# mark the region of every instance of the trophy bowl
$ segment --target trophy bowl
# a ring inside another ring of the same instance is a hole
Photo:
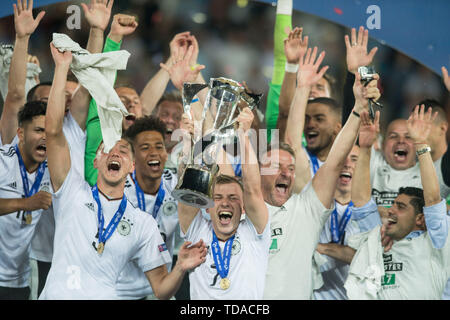
[[[184,111],[190,115],[191,105],[193,99],[197,93],[205,88],[209,89],[202,111],[201,128],[201,136],[193,138],[188,163],[185,163],[184,171],[180,173],[179,180],[171,195],[177,200],[188,205],[203,209],[214,207],[212,186],[219,170],[217,163],[217,156],[224,143],[235,138],[237,127],[236,119],[242,107],[247,106],[252,109],[259,103],[260,95],[254,95],[247,92],[241,84],[233,80],[225,78],[211,78],[209,84],[184,83],[182,95]]]

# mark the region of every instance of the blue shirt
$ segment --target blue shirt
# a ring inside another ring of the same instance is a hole
[[[434,205],[428,207],[424,207],[424,213],[427,230],[430,236],[434,248],[439,249],[443,248],[447,239],[448,231],[448,227],[450,223],[450,218],[447,214],[446,202],[443,199],[442,201]],[[376,203],[371,197],[370,201],[361,207],[354,207],[351,218],[358,223],[361,232],[366,232],[371,230],[375,227],[382,224]],[[425,231],[421,230],[414,230],[404,238],[411,239],[419,236]]]

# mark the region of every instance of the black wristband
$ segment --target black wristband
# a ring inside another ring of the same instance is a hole
[[[352,113],[359,118],[360,118],[360,114],[353,110]]]

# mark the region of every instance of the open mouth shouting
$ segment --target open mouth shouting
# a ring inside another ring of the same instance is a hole
[[[150,160],[146,162],[148,166],[152,172],[160,172],[161,168],[161,162],[158,160]]]
[[[349,184],[351,182],[352,178],[352,174],[350,172],[346,171],[342,171],[339,177],[339,180],[341,184]]]
[[[225,225],[229,225],[231,223],[231,219],[233,215],[231,211],[220,211],[218,214],[220,224]]]
[[[402,163],[407,161],[407,157],[409,152],[407,148],[404,146],[395,146],[393,152],[394,150],[394,158],[396,162],[398,162]]]
[[[107,165],[108,173],[110,173],[115,174],[119,172],[121,168],[121,166],[120,162],[116,160],[111,160]]]
[[[319,132],[314,130],[310,130],[305,133],[305,137],[308,145],[312,145],[313,144],[317,141],[319,134]]]
[[[397,224],[397,218],[393,217],[394,216],[389,216],[387,220],[387,222],[386,227],[389,228],[396,224]]]
[[[276,182],[275,187],[276,194],[281,195],[279,196],[285,197],[288,195],[289,183],[287,182]]]
[[[46,145],[44,142],[43,144],[39,144],[36,148],[36,153],[40,156],[45,157],[46,155]]]

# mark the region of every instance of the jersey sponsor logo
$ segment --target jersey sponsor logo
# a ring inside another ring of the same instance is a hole
[[[390,274],[386,273],[382,278],[381,285],[384,286],[391,285],[395,285],[396,281],[395,274]]]
[[[166,245],[167,244],[163,243],[159,245],[158,244],[158,248],[159,252],[167,251],[168,250]]]
[[[277,250],[278,248],[277,239],[275,238],[276,239],[272,239],[272,241],[271,245],[269,249],[269,250],[273,251],[271,250]]]
[[[383,254],[383,259],[384,263],[389,262],[393,261],[392,260],[392,254]]]
[[[402,271],[402,269],[403,263],[385,263],[384,266],[385,271]]]
[[[271,237],[278,236],[278,235],[282,235],[283,233],[282,228],[274,228],[276,229],[272,229],[271,233]]]
[[[386,206],[392,206],[393,203],[395,199],[398,195],[398,192],[390,191],[379,191],[373,187],[372,192],[372,196],[374,199],[377,205]]]
[[[14,146],[10,146],[8,149],[0,148],[0,153],[5,156],[8,157],[13,157],[16,153]]]
[[[131,182],[127,179],[125,183],[125,188],[129,188],[132,187],[132,186]]]
[[[17,190],[17,182],[13,182],[7,185],[7,186],[13,189]]]

